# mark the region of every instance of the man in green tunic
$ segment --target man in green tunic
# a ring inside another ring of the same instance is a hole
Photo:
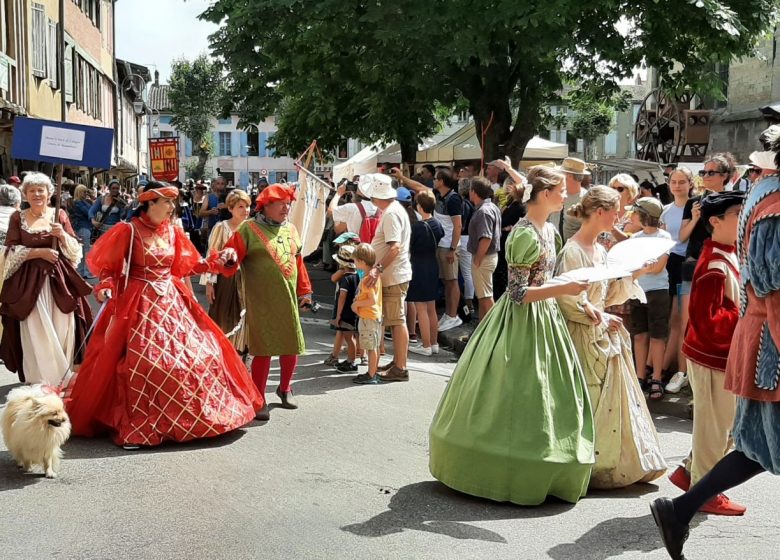
[[[298,407],[290,388],[298,357],[305,349],[298,308],[311,306],[312,287],[300,252],[302,244],[295,226],[287,220],[291,204],[295,197],[295,188],[289,185],[275,184],[264,189],[257,199],[258,213],[254,219],[243,223],[226,246],[235,250],[236,262],[226,273],[233,274],[240,268],[244,280],[247,342],[249,353],[254,357],[251,368],[253,381],[264,396],[272,357],[279,356],[281,372],[280,384],[276,392],[284,408],[294,409]],[[268,420],[270,416],[267,403],[257,415],[257,420]]]

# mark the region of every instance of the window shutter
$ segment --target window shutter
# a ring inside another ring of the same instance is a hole
[[[188,138],[187,138],[185,142],[185,157],[191,157],[193,154],[193,147],[192,140]]]
[[[240,134],[240,157],[248,157],[248,136],[246,131],[242,131]]]
[[[230,157],[238,157],[240,152],[240,141],[238,132],[230,132]]]
[[[258,147],[258,155],[261,157],[267,157],[266,149],[267,137],[267,133],[263,132],[260,132],[258,138],[259,136]]]
[[[46,50],[47,26],[45,12],[45,5],[33,2],[31,7],[32,15],[32,34],[31,38],[32,46],[32,72],[35,77],[46,78]]]
[[[47,40],[46,51],[47,69],[46,76],[49,80],[52,88],[55,89],[59,88],[58,81],[58,31],[58,24],[49,19],[47,26]]]
[[[69,46],[66,46],[64,64],[65,68],[64,85],[64,92],[66,97],[66,101],[72,103],[74,99],[73,60],[73,45]]]

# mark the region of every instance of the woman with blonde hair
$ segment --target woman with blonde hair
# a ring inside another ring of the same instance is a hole
[[[615,176],[611,178],[607,185],[611,189],[615,190],[619,195],[619,203],[615,222],[610,229],[599,236],[599,242],[608,250],[617,243],[626,239],[633,233],[630,221],[630,213],[627,209],[636,199],[639,194],[639,186],[631,175],[623,173]]]
[[[209,316],[219,325],[223,332],[230,333],[239,325],[241,312],[244,307],[243,302],[243,279],[242,275],[227,276],[214,274],[203,274],[200,281],[201,285],[206,285],[206,293],[209,304]],[[231,215],[231,219],[218,222],[210,234],[208,244],[208,254],[222,251],[242,223],[249,218],[251,203],[251,199],[245,191],[235,189],[227,197],[225,203]],[[245,335],[243,327],[229,338],[239,353],[244,353],[246,346]]]
[[[575,296],[587,288],[587,284],[578,282],[550,282],[555,264],[557,241],[556,227],[547,222],[550,213],[562,211],[565,198],[565,182],[563,174],[547,167],[537,166],[531,169],[520,200],[528,206],[527,215],[516,224],[507,241],[506,256],[509,267],[508,289],[477,328],[459,361],[441,399],[430,430],[430,469],[433,476],[448,486],[462,492],[498,501],[508,501],[522,505],[539,505],[551,496],[575,503],[585,494],[594,460],[593,439],[593,419],[585,381],[578,359],[555,298],[564,295]]]
[[[649,482],[661,476],[667,470],[657,434],[636,376],[631,348],[631,338],[620,318],[605,311],[608,305],[621,304],[632,298],[643,298],[643,292],[633,280],[648,270],[643,268],[632,277],[589,283],[587,291],[577,295],[561,295],[557,299],[583,368],[594,416],[596,456],[590,483],[591,487],[601,489],[621,488],[639,482]],[[582,226],[567,242],[558,257],[557,273],[561,274],[581,268],[606,266],[607,252],[598,241],[599,236],[613,228],[623,198],[619,192],[604,186],[591,187],[581,201],[568,210],[572,217],[582,220]]]

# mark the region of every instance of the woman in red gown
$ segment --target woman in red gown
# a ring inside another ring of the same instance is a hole
[[[232,345],[187,289],[181,278],[194,274],[218,271],[228,253],[213,254],[204,261],[184,232],[170,222],[179,190],[163,183],[151,182],[139,198],[141,205],[130,222],[117,224],[101,237],[88,255],[89,270],[101,279],[94,292],[100,302],[110,297],[88,344],[85,358],[66,403],[75,434],[89,436],[110,430],[116,443],[130,449],[157,445],[167,440],[182,441],[219,435],[236,429],[252,421],[265,402]]]

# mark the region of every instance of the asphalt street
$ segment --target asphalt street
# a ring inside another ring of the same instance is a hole
[[[127,452],[106,439],[72,438],[66,445],[60,478],[48,481],[39,474],[21,474],[0,444],[0,559],[87,559],[373,559],[378,558],[443,559],[666,559],[647,506],[654,497],[678,493],[665,478],[656,484],[636,486],[613,492],[594,492],[575,505],[554,501],[532,509],[471,498],[450,490],[431,478],[427,468],[427,428],[454,365],[454,357],[446,353],[433,358],[412,358],[410,383],[356,387],[349,376],[320,365],[330,351],[331,335],[322,313],[308,317],[304,327],[307,345],[294,385],[301,407],[295,411],[273,408],[268,424],[254,423],[222,438]],[[744,518],[697,517],[687,551],[689,559],[775,559],[780,545],[780,523],[773,514],[780,499],[780,481],[766,474],[728,495],[750,508]],[[655,417],[667,459],[672,466],[688,451],[691,422],[671,417]],[[0,371],[0,401],[15,384],[15,377]],[[273,406],[278,370],[275,362],[268,397]]]

